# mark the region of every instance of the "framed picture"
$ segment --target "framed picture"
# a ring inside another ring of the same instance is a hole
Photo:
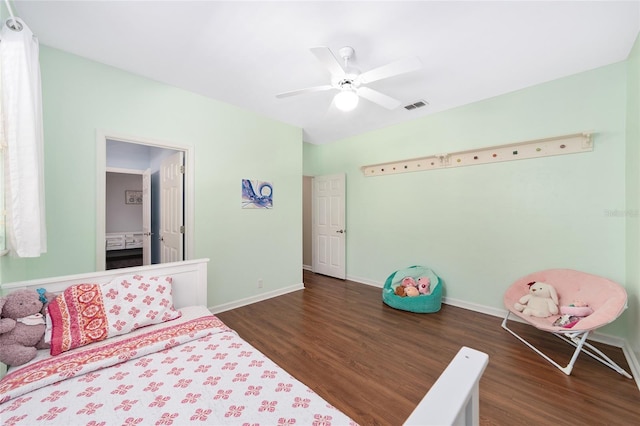
[[[273,208],[273,184],[270,182],[246,179],[242,179],[242,209],[269,209]]]
[[[142,204],[142,191],[138,190],[125,190],[125,203],[128,204]]]

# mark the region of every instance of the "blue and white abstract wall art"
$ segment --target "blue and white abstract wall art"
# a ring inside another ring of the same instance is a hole
[[[246,179],[242,179],[242,209],[269,209],[273,208],[273,187],[272,183],[264,181]]]

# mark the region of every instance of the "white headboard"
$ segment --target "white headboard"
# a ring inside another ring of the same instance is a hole
[[[119,276],[135,273],[152,276],[162,276],[171,275],[173,279],[172,285],[174,306],[179,308],[196,305],[208,306],[207,297],[207,264],[209,259],[193,260],[110,270],[81,274],[47,278],[3,284],[0,287],[0,294],[4,295],[12,291],[20,289],[33,289],[42,288],[52,293],[59,293],[73,284],[86,283],[104,284]]]
[[[46,278],[5,284],[0,285],[0,295],[7,294],[15,290],[24,289],[34,289],[43,288],[50,293],[60,293],[70,286],[76,284],[85,283],[104,284],[119,276],[137,273],[150,276],[165,276],[170,275],[172,279],[172,290],[174,306],[179,309],[188,306],[200,305],[207,306],[207,264],[209,259],[192,260],[111,270],[64,276]],[[4,376],[7,367],[0,362],[0,378]]]

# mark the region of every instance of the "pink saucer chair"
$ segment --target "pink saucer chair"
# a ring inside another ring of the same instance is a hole
[[[565,269],[553,269],[533,273],[519,279],[508,288],[504,295],[504,304],[508,311],[506,316],[502,323],[502,327],[549,362],[569,376],[576,360],[581,351],[606,365],[625,377],[633,377],[594,346],[587,342],[587,338],[591,332],[617,319],[627,307],[627,295],[625,289],[617,283],[602,277],[578,271]],[[529,293],[529,286],[530,282],[544,282],[554,287],[558,296],[558,306],[567,306],[578,300],[587,304],[592,309],[592,313],[583,317],[570,328],[554,325],[555,321],[560,317],[560,313],[544,318],[526,315],[516,310],[515,305],[521,297]],[[512,330],[506,325],[510,315],[514,315],[540,330],[550,332],[576,348],[568,364],[563,367]]]

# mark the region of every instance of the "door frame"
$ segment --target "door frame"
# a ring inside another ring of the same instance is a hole
[[[185,260],[193,259],[194,253],[195,218],[194,195],[195,182],[194,163],[194,150],[192,146],[178,144],[173,142],[155,140],[122,134],[116,132],[97,129],[96,134],[96,253],[95,271],[102,271],[106,269],[105,231],[106,227],[106,206],[105,202],[106,194],[106,139],[173,150],[184,152],[185,171],[184,180],[185,184],[184,191],[184,223],[185,229],[184,256]]]

